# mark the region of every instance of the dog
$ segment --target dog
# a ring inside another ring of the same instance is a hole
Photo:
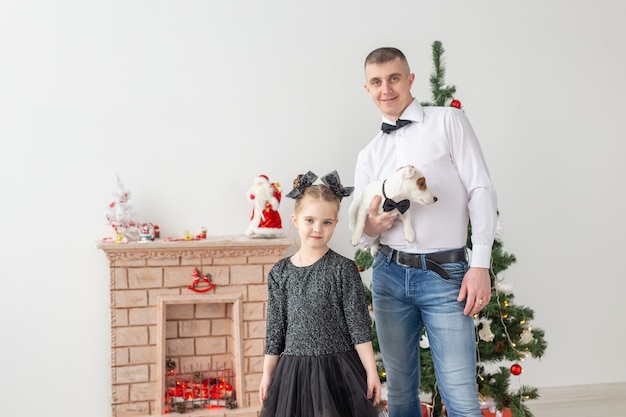
[[[350,229],[352,233],[350,241],[353,246],[359,245],[371,203],[376,195],[382,197],[378,212],[386,212],[395,211],[403,223],[405,239],[409,242],[414,242],[416,237],[409,210],[410,201],[423,205],[429,205],[437,202],[437,197],[428,189],[424,174],[413,166],[408,165],[400,168],[385,180],[374,181],[366,186],[362,193],[353,200],[349,208]],[[372,256],[376,255],[378,248],[378,240],[370,248]]]

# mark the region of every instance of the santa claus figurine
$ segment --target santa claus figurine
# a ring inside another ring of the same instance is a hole
[[[257,235],[265,237],[272,237],[278,234],[282,231],[282,223],[278,210],[281,198],[281,189],[279,183],[271,183],[266,175],[262,174],[255,179],[254,184],[248,191],[248,201],[252,202],[254,206],[248,228],[245,233],[247,236]]]

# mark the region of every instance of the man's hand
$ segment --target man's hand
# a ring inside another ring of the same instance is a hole
[[[369,208],[368,214],[363,231],[367,235],[371,237],[377,237],[383,232],[390,229],[393,225],[394,222],[397,217],[397,210],[393,210],[389,212],[384,212],[378,213],[382,198],[381,196],[375,196]]]
[[[475,315],[485,306],[489,303],[491,296],[491,283],[488,268],[471,267],[465,275],[461,287],[457,301],[461,301],[466,300],[466,305],[464,311],[464,315]]]

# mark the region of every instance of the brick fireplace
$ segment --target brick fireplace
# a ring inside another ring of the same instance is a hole
[[[191,241],[168,242],[157,240],[153,242],[137,242],[126,244],[102,243],[97,246],[104,251],[109,261],[110,273],[111,339],[111,417],[133,417],[162,415],[168,411],[168,387],[172,377],[165,364],[175,362],[177,375],[199,374],[209,378],[229,374],[237,407],[226,407],[214,402],[187,410],[184,414],[229,417],[257,417],[259,410],[258,392],[264,355],[265,317],[267,298],[267,274],[274,263],[284,256],[294,241],[284,237],[259,239],[240,236],[227,236]]]

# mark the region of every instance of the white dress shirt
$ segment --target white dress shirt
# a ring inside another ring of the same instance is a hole
[[[473,128],[463,111],[452,107],[422,106],[414,99],[399,119],[412,120],[411,124],[387,134],[380,132],[358,155],[355,172],[355,195],[359,195],[367,184],[373,181],[383,180],[402,166],[413,165],[425,175],[427,185],[439,200],[428,207],[411,202],[410,211],[416,234],[416,242],[410,243],[405,240],[401,221],[397,220],[392,228],[380,235],[380,242],[398,250],[411,253],[429,253],[462,247],[466,244],[468,220],[472,219],[472,247],[471,266],[489,268],[491,253],[497,222],[497,198],[481,148]],[[363,234],[362,245],[368,246],[376,239]],[[396,123],[383,117],[383,121],[392,124]]]

